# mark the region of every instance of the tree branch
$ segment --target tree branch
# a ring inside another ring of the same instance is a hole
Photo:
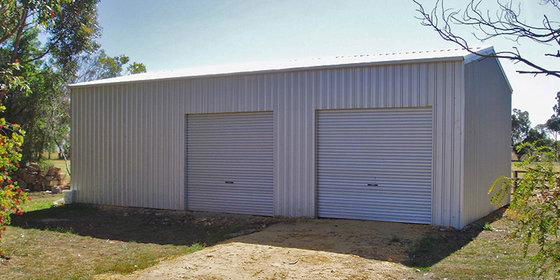
[[[55,42],[51,43],[47,45],[45,51],[38,55],[32,58],[26,60],[22,63],[28,63],[42,58],[52,51],[54,45],[60,41],[62,37],[58,37]]]
[[[503,4],[498,1],[499,10],[496,13],[495,17],[490,16],[490,11],[483,12],[480,7],[482,0],[471,0],[459,18],[460,10],[445,9],[443,2],[438,0],[431,12],[427,12],[424,8],[417,0],[412,0],[417,6],[418,18],[423,26],[431,27],[439,34],[442,39],[453,43],[473,54],[487,58],[499,58],[511,60],[515,63],[521,63],[535,70],[533,71],[518,70],[517,73],[528,74],[542,74],[555,77],[560,78],[560,71],[553,70],[539,65],[523,57],[517,48],[513,47],[514,51],[504,51],[493,54],[482,54],[474,50],[469,44],[465,38],[455,33],[452,28],[453,25],[462,25],[471,26],[483,36],[473,32],[474,37],[482,41],[498,37],[509,39],[516,42],[523,38],[529,39],[535,42],[545,44],[555,43],[560,46],[560,28],[557,22],[551,20],[545,15],[542,23],[542,27],[530,25],[520,21],[519,12],[514,10],[512,4]],[[546,54],[544,55],[560,59],[560,50],[555,54]],[[557,4],[560,5],[558,0],[551,0],[547,3]]]
[[[15,62],[18,57],[19,47],[20,42],[23,34],[23,30],[26,25],[27,18],[28,14],[28,8],[26,5],[22,14],[20,18],[18,26],[13,48],[12,53],[12,62]]]

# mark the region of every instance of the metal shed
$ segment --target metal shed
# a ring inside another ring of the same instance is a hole
[[[486,191],[496,177],[510,174],[510,138],[511,88],[498,60],[482,58],[462,50],[432,51],[369,55],[237,66],[216,66],[176,72],[147,73],[71,85],[72,115],[72,188],[76,202],[125,206],[267,215],[342,218],[421,223],[460,228],[494,210]],[[478,50],[487,53],[495,52],[492,47]]]

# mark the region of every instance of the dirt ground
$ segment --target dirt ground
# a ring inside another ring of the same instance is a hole
[[[505,209],[501,209],[460,231],[421,225],[364,221],[284,218],[102,206],[73,205],[52,207],[60,195],[33,195],[32,203],[25,205],[27,214],[15,217],[5,233],[0,248],[8,258],[0,258],[0,279],[242,279],[404,279],[409,278],[436,279],[531,279],[530,262],[526,259],[520,241],[510,237],[515,223],[505,215]]]
[[[430,226],[366,221],[332,220],[304,220],[291,223],[275,224],[260,232],[237,237],[203,250],[168,261],[163,262],[153,267],[126,276],[127,279],[398,279],[415,278],[422,275],[414,269],[404,265],[409,259],[407,248],[419,237],[434,230]]]

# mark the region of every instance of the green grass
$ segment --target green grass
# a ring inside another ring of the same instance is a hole
[[[523,247],[520,240],[512,238],[511,234],[514,224],[512,220],[506,217],[494,216],[481,221],[462,231],[433,232],[415,242],[411,250],[411,261],[410,265],[416,268],[422,273],[429,273],[436,279],[521,279],[531,278],[531,264],[528,259],[524,257]]]
[[[23,205],[23,208],[25,212],[30,212],[48,209],[54,206],[54,202],[58,200],[63,198],[63,194],[55,194],[55,195],[43,193],[32,193],[34,194],[30,195],[31,200]]]
[[[60,199],[63,195],[33,194],[33,199],[24,205],[27,212],[22,216],[14,216],[12,225],[8,227],[0,243],[0,249],[9,259],[0,259],[0,279],[90,279],[99,274],[125,274],[154,265],[162,260],[194,252],[225,239],[229,234],[247,229],[261,229],[276,219],[258,217],[196,216],[183,212],[110,207],[97,208],[80,205],[54,206],[53,202]]]
[[[488,231],[493,231],[495,230],[490,223],[485,223],[483,227],[483,230]]]

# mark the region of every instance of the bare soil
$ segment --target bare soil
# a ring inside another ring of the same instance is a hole
[[[127,279],[400,279],[413,278],[421,276],[416,270],[405,265],[409,260],[409,248],[416,239],[432,231],[432,227],[425,225],[418,225],[365,221],[331,220],[303,220],[296,223],[285,223],[273,225],[260,232],[235,238],[206,249],[181,257],[129,275]]]

